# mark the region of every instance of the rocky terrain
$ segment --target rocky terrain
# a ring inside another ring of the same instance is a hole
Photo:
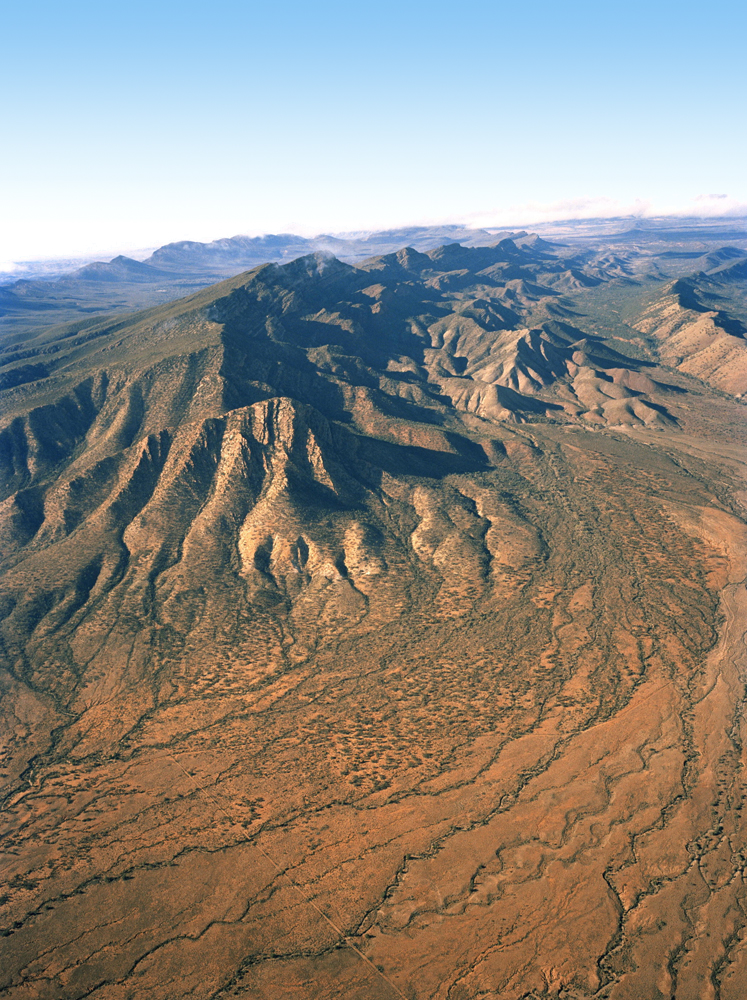
[[[747,389],[745,254],[740,246],[562,244],[525,233],[484,246],[408,247],[350,264],[323,252],[255,268],[183,299],[129,315],[105,315],[23,332],[12,326],[0,345],[0,609],[3,809],[0,990],[8,1000],[297,998],[355,1000],[560,1000],[743,1000],[747,986],[747,817],[744,812],[747,510],[744,393]]]
[[[447,225],[307,238],[292,234],[272,234],[256,237],[238,236],[202,243],[195,241],[180,241],[159,247],[143,261],[121,254],[108,261],[90,261],[81,266],[70,266],[70,262],[28,262],[22,266],[20,279],[12,272],[0,273],[0,336],[4,331],[27,332],[44,325],[56,325],[113,310],[134,310],[171,301],[262,263],[271,262],[283,263],[315,252],[330,253],[349,262],[358,262],[380,253],[395,251],[408,244],[423,251],[453,241],[469,246],[494,244],[503,234],[453,225]]]
[[[269,262],[285,263],[315,252],[330,254],[345,262],[358,264],[374,255],[392,253],[406,246],[424,252],[455,242],[467,247],[489,247],[505,237],[526,238],[526,230],[500,232],[458,225],[442,225],[342,234],[324,234],[310,238],[292,234],[270,234],[256,237],[236,236],[205,243],[184,240],[159,247],[143,260],[121,254],[108,261],[89,261],[77,266],[71,261],[42,261],[19,264],[19,274],[0,272],[0,338],[10,335],[24,336],[40,328],[93,318],[115,310],[133,311],[173,301],[247,269]],[[540,234],[553,241],[560,240],[554,247],[577,266],[593,260],[613,264],[613,258],[627,262],[624,266],[656,279],[690,274],[702,258],[725,247],[732,252],[747,251],[747,218],[678,219],[668,218],[575,220],[540,225]]]

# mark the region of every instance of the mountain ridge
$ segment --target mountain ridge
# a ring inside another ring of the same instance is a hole
[[[0,342],[0,711],[6,884],[0,907],[0,987],[11,1000],[216,997],[388,998],[395,989],[413,1000],[565,995],[616,1000],[718,984],[722,1000],[740,1000],[744,920],[741,720],[747,658],[742,635],[747,526],[743,406],[735,354],[728,388],[680,331],[706,323],[698,335],[742,349],[713,317],[741,322],[739,282],[717,287],[694,258],[695,272],[649,281],[634,255],[553,247],[519,236],[484,247],[401,248],[351,264],[320,251],[283,264],[265,263],[191,295],[137,312],[82,318]],[[694,868],[709,878],[709,892],[694,895]],[[701,310],[681,302],[680,281]]]

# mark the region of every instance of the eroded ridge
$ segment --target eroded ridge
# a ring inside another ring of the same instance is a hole
[[[2,432],[4,570],[2,580],[4,830],[0,987],[9,999],[282,997],[432,1000],[673,997],[742,1000],[746,980],[743,788],[747,539],[741,405],[648,360],[644,366],[601,341],[573,342],[566,328],[528,334],[496,306],[433,315],[429,327],[398,325],[386,341],[387,273],[420,269],[433,294],[468,282],[464,267],[432,273],[434,260],[465,261],[449,248],[439,258],[406,251],[357,270],[313,260],[181,305],[174,316],[148,314],[104,334],[84,359],[87,378],[12,390],[13,411]],[[350,318],[366,299],[380,309],[359,326]],[[722,439],[702,434],[715,411],[725,420]],[[459,395],[476,374],[494,393]],[[543,297],[535,289],[515,287],[514,306]],[[90,374],[102,342],[115,362]]]

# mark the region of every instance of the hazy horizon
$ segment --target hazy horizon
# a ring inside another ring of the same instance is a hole
[[[678,211],[659,212],[653,209],[633,211],[570,215],[559,211],[553,212],[551,207],[542,215],[530,219],[507,212],[502,220],[482,220],[474,218],[458,221],[452,219],[406,222],[378,228],[366,227],[335,231],[330,228],[314,229],[302,226],[295,230],[273,230],[213,233],[166,238],[148,245],[126,246],[106,244],[95,247],[4,259],[0,259],[0,273],[10,274],[22,270],[25,264],[69,261],[72,265],[77,262],[124,255],[143,260],[160,246],[183,241],[209,243],[215,240],[243,237],[254,238],[287,234],[311,239],[327,235],[338,238],[351,238],[391,230],[425,227],[463,227],[493,231],[504,229],[522,229],[534,226],[539,228],[582,222],[613,222],[617,220],[678,220],[691,219],[700,221],[747,218],[747,204],[735,204],[727,209],[723,209],[724,202],[719,198],[704,198],[699,205],[684,207]],[[711,206],[712,212],[704,211]]]
[[[201,4],[135,1],[124,10],[78,0],[62,8],[45,0],[31,8],[17,5],[6,14],[7,49],[0,74],[6,95],[5,129],[12,142],[0,168],[2,212],[0,262],[103,254],[187,239],[203,242],[237,233],[293,232],[302,235],[448,223],[502,227],[570,217],[640,214],[724,214],[747,209],[745,102],[741,50],[747,18],[744,6],[720,0],[705,10],[694,3],[628,3],[622,9],[602,8],[582,0],[559,7],[544,0],[534,7],[531,22],[510,4],[477,0],[458,10],[443,2],[381,3],[373,10],[328,0],[312,7],[292,1],[280,8],[222,0],[206,16]],[[708,80],[694,73],[708,52]]]

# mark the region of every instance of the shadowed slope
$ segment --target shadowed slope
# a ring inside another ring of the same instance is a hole
[[[5,354],[0,435],[0,624],[5,828],[0,987],[11,1000],[238,998],[469,1000],[479,996],[592,998],[694,997],[710,982],[714,999],[741,1000],[746,964],[743,793],[745,493],[742,404],[660,363],[667,337],[635,340],[594,331],[581,308],[606,286],[636,292],[619,260],[584,273],[571,299],[558,292],[570,269],[539,241],[503,240],[493,247],[398,251],[353,267],[324,254],[255,269],[169,306],[40,333]]]

